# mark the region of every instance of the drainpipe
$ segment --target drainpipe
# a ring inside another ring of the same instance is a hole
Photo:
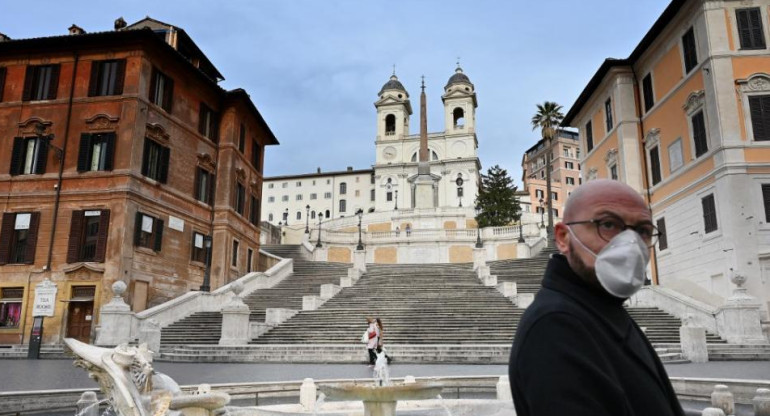
[[[650,184],[648,174],[648,163],[646,149],[646,145],[644,142],[644,125],[642,113],[642,106],[641,97],[642,91],[638,91],[635,95],[637,117],[639,122],[640,137],[642,137],[642,157],[644,173],[643,178],[645,188],[647,196],[648,208],[652,215]],[[657,251],[654,246],[652,249],[652,258],[653,266],[655,271],[654,276],[655,278],[653,283],[660,285],[660,281],[657,257]],[[633,65],[631,65],[632,74],[637,86],[640,85]]]
[[[47,258],[45,270],[51,273],[51,266],[53,247],[55,234],[58,218],[58,209],[60,200],[63,172],[69,136],[69,130],[72,112],[74,91],[76,77],[79,60],[79,55],[76,50],[74,53],[74,63],[71,80],[66,120],[65,125],[64,140],[62,148],[61,157],[55,194],[52,224]]]

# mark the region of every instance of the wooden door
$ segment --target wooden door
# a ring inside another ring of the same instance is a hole
[[[83,342],[90,343],[91,328],[93,320],[93,302],[69,302],[68,314],[67,337],[76,339]]]

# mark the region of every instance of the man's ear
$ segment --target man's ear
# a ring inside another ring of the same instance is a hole
[[[568,227],[561,222],[554,225],[554,236],[556,247],[561,253],[565,255],[569,254],[569,240],[571,237]]]

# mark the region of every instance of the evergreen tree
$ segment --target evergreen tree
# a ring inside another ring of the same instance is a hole
[[[475,203],[480,210],[476,217],[476,220],[480,227],[501,226],[509,225],[511,222],[519,220],[521,216],[521,210],[518,199],[515,195],[517,188],[513,183],[506,170],[499,167],[499,165],[496,165],[487,170],[487,175],[481,174],[482,183],[477,197]]]

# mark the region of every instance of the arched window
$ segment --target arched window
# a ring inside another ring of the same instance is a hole
[[[463,128],[465,120],[464,119],[464,111],[462,108],[458,107],[453,110],[453,116],[454,124],[455,128]]]
[[[385,132],[386,136],[395,135],[396,125],[396,119],[395,115],[392,114],[388,114],[385,118]]]
[[[301,220],[302,218],[301,211],[297,211],[296,218],[297,220]]]
[[[326,219],[330,218],[330,210],[326,210],[325,213],[325,218],[328,218]]]
[[[339,188],[339,193],[342,195],[346,194],[346,184],[345,182],[341,182]]]
[[[434,161],[438,161],[438,156],[436,152],[432,150],[430,150],[430,160]],[[411,160],[411,162],[417,162],[418,160],[418,156],[419,152],[415,152],[412,157]]]

